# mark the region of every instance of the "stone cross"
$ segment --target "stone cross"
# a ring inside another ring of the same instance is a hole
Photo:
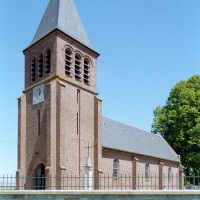
[[[90,146],[89,142],[88,141],[88,145],[89,146],[85,147],[88,151],[88,157],[86,159],[86,165],[84,166],[85,170],[84,181],[84,189],[87,190],[92,190],[93,188],[93,174],[92,165],[92,161],[90,157],[90,149],[94,146]]]
[[[90,148],[94,147],[92,146],[90,146],[88,141],[88,146],[84,148],[87,148],[88,150],[88,159],[90,156]]]

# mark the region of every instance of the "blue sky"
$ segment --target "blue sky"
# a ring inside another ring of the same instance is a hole
[[[126,123],[145,130],[150,131],[153,118],[153,109],[164,104],[172,87],[181,80],[185,80],[195,74],[200,74],[200,0],[83,0],[75,0],[76,5],[80,15],[94,48],[101,54],[98,61],[98,88],[99,96],[103,101],[103,115]],[[0,115],[0,176],[3,174],[15,174],[17,167],[17,131],[18,109],[17,98],[21,96],[24,88],[24,57],[22,52],[31,42],[48,3],[48,0],[0,0],[0,53],[1,65],[0,92],[1,96],[0,101],[1,108]]]

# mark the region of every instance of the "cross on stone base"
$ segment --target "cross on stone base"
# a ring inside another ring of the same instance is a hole
[[[93,188],[93,178],[92,180],[93,175],[92,166],[92,162],[90,156],[90,148],[94,147],[92,146],[90,146],[88,141],[88,146],[84,148],[87,148],[88,150],[88,157],[86,159],[86,164],[84,168],[85,168],[84,183],[84,189],[87,190],[92,190]]]

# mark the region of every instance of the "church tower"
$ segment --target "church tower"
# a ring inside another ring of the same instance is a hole
[[[68,174],[73,174],[79,176],[84,175],[84,168],[87,157],[90,157],[94,174],[94,176],[98,176],[98,171],[99,159],[101,156],[101,100],[98,99],[97,86],[97,71],[96,60],[99,55],[92,47],[81,21],[75,6],[73,0],[50,0],[49,4],[33,39],[29,47],[24,50],[25,60],[25,88],[23,92],[23,96],[19,98],[18,109],[19,109],[18,146],[18,167],[17,176],[24,177],[30,176],[34,177],[53,176],[64,176]],[[27,180],[21,180],[26,188],[33,184],[37,187],[36,183],[31,182]],[[59,183],[55,182],[55,186],[58,187]]]

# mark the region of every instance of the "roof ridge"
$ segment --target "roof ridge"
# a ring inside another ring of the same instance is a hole
[[[140,128],[138,128],[134,126],[124,122],[119,121],[115,119],[113,119],[109,117],[101,116],[103,117],[114,121],[128,126],[136,129],[140,130],[149,134],[155,135],[159,135],[157,134],[155,134],[151,132],[144,130]]]
[[[57,16],[57,24],[56,28],[59,29],[59,24],[60,12],[60,8],[61,6],[60,1],[62,0],[56,0],[59,1],[58,11]],[[50,0],[50,1],[51,1],[52,0]]]

